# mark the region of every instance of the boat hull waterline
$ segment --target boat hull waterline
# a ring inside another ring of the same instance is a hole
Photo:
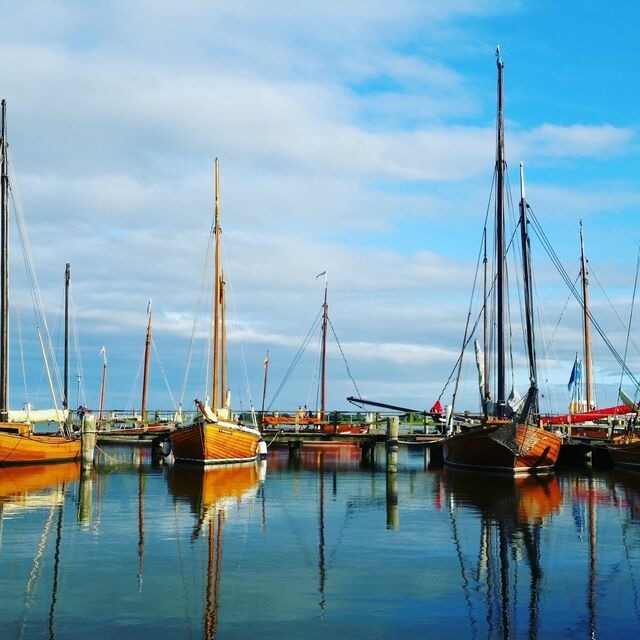
[[[258,453],[258,443],[261,439],[261,433],[257,430],[228,422],[204,422],[178,427],[170,433],[171,450],[176,461],[210,465],[249,462],[257,459]]]
[[[81,457],[81,437],[71,438],[60,435],[36,435],[31,432],[29,425],[22,425],[22,429],[18,430],[14,424],[9,425],[0,425],[0,465],[12,465],[61,462],[77,460]],[[10,428],[11,432],[4,431],[3,428]]]
[[[611,445],[607,447],[609,453],[615,467],[623,468],[633,471],[640,472],[640,442],[636,441],[635,442],[625,443],[617,445]]]
[[[443,457],[445,465],[470,469],[478,469],[515,474],[546,473],[552,470],[559,456],[562,438],[555,434],[540,428],[526,425],[506,425],[502,424],[475,428],[468,431],[450,436],[443,441]]]

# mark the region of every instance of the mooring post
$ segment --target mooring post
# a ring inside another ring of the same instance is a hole
[[[81,428],[81,446],[82,468],[90,468],[93,464],[94,454],[97,434],[96,433],[96,421],[95,416],[91,413],[84,413],[82,417]]]
[[[363,441],[360,446],[361,448],[361,463],[364,465],[369,466],[374,463],[375,455],[375,442]]]
[[[398,506],[397,473],[398,437],[399,427],[399,418],[396,416],[387,417],[386,461],[386,494],[387,516],[387,527],[395,530],[398,526]]]
[[[397,472],[398,433],[399,429],[399,418],[396,416],[387,417],[387,436],[386,441],[387,463],[387,473],[393,473]]]
[[[298,440],[292,440],[288,442],[289,450],[289,459],[295,461],[299,461],[300,459],[302,444],[302,442]]]

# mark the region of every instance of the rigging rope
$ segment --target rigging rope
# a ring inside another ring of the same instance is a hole
[[[347,361],[341,345],[339,341],[336,333],[332,323],[330,319],[328,319],[329,325],[331,328],[333,335],[334,336],[339,349],[346,367],[346,371],[353,384],[357,394],[357,397],[361,397],[361,396],[354,378],[351,373],[350,368]]]
[[[266,410],[269,411],[284,386],[293,372],[312,337],[322,313],[322,307],[321,307],[312,324],[303,342],[295,356],[293,361],[286,373],[284,378],[277,389]]]
[[[572,282],[545,234],[536,216],[531,208],[528,204],[527,206],[531,214],[530,221],[537,236],[546,252],[572,294],[584,309],[584,302],[581,294],[573,284]],[[631,371],[606,335],[596,318],[593,315],[590,309],[585,309],[586,312],[593,326],[601,337],[615,359],[622,368],[623,372],[627,374],[636,387],[636,393],[640,388],[640,382]]]

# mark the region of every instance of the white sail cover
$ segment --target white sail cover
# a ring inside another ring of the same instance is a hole
[[[68,410],[55,408],[38,410],[32,409],[30,405],[26,405],[24,409],[20,410],[8,410],[9,423],[41,423],[54,422],[58,423],[65,422],[69,414]]]

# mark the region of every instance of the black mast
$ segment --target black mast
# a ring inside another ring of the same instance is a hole
[[[528,207],[525,196],[523,163],[520,163],[520,216],[521,238],[523,269],[524,293],[524,309],[526,325],[526,340],[529,365],[529,371],[530,385],[526,402],[519,422],[524,423],[530,413],[537,415],[538,411],[537,377],[534,327],[533,318],[533,302],[529,236],[527,227],[528,223],[527,212]]]
[[[63,401],[63,409],[68,409],[69,385],[69,296],[70,274],[70,264],[66,262],[65,273],[65,312],[64,319],[65,323],[64,328],[64,378]]]
[[[499,46],[496,50],[498,77],[497,139],[496,168],[497,181],[496,191],[496,249],[497,271],[497,409],[499,418],[505,418],[506,396],[506,381],[505,372],[506,366],[505,333],[504,329],[505,319],[505,246],[504,213],[504,176],[506,164],[504,157],[504,129],[503,106],[503,66]]]
[[[0,249],[0,370],[0,422],[8,422],[8,192],[9,188],[8,169],[8,148],[6,134],[6,102],[4,98],[1,103],[1,138],[0,142],[1,170],[1,180]]]

